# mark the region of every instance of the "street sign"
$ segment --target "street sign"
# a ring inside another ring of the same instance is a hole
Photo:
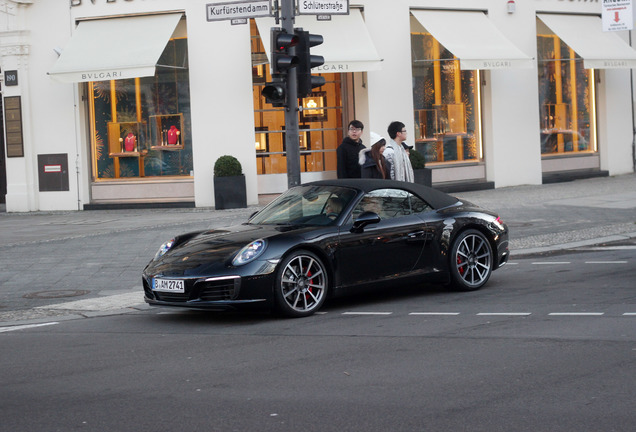
[[[234,20],[245,19],[267,16],[272,16],[272,12],[270,0],[251,0],[249,1],[237,2],[215,3],[206,5],[206,11],[207,21]]]
[[[603,31],[612,31],[633,30],[632,0],[602,0],[602,21]]]
[[[349,0],[298,0],[298,15],[349,15]]]

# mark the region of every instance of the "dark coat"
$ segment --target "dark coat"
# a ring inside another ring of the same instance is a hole
[[[372,158],[371,153],[371,149],[365,148],[359,152],[359,158],[358,162],[361,167],[361,174],[362,178],[384,179],[377,165],[376,161]],[[390,164],[385,158],[385,162],[387,170],[387,179],[390,175]]]
[[[343,141],[336,151],[337,155],[337,178],[361,178],[361,168],[358,161],[359,152],[366,148],[362,143],[362,141],[356,142],[347,137],[345,137]]]

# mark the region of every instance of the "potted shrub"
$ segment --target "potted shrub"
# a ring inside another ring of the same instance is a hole
[[[425,185],[431,187],[432,185],[432,170],[425,167],[425,157],[416,150],[412,148],[409,152],[409,157],[414,173],[414,182],[416,183]]]
[[[214,166],[214,183],[215,207],[217,210],[237,208],[247,208],[246,191],[246,182],[245,177],[242,172],[242,167],[238,159],[232,156],[225,155],[218,158]]]

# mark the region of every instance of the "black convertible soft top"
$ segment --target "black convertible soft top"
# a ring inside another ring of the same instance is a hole
[[[329,186],[334,186],[347,187],[361,190],[366,193],[377,189],[392,188],[405,190],[422,198],[435,209],[444,208],[456,204],[459,200],[454,197],[442,192],[420,184],[399,181],[378,179],[336,179],[332,180],[323,180],[304,184],[306,185]]]

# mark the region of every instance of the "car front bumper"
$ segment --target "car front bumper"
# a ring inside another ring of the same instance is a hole
[[[273,300],[273,286],[274,278],[273,274],[247,277],[236,276],[184,278],[184,292],[168,292],[153,290],[153,276],[144,274],[142,280],[144,291],[144,300],[149,304],[155,306],[163,306],[211,310],[225,310],[240,309],[250,307],[260,307],[265,308],[270,307]]]

